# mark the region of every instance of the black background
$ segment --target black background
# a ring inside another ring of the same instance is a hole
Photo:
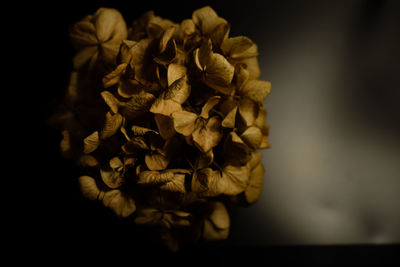
[[[336,265],[382,264],[397,259],[395,246],[372,246],[368,245],[340,246],[275,246],[273,241],[279,239],[279,234],[270,233],[270,240],[265,240],[265,246],[240,246],[236,236],[245,233],[248,229],[242,229],[240,211],[232,210],[232,233],[228,240],[214,244],[199,244],[185,248],[179,253],[171,254],[159,244],[155,244],[148,238],[151,234],[135,228],[131,222],[118,220],[112,213],[81,198],[76,179],[81,173],[72,163],[63,159],[59,154],[60,133],[46,123],[56,109],[65,91],[72,66],[71,58],[74,52],[69,42],[68,28],[88,14],[92,14],[101,6],[112,7],[120,10],[128,24],[144,12],[151,9],[159,16],[171,19],[177,22],[190,17],[194,10],[208,4],[214,8],[219,15],[231,23],[231,36],[247,35],[258,44],[263,58],[287,54],[290,48],[281,46],[299,29],[329,35],[329,24],[342,20],[342,15],[349,6],[356,6],[358,11],[353,18],[347,37],[350,44],[347,54],[343,56],[343,74],[338,80],[349,82],[352,86],[338,88],[342,94],[344,103],[351,103],[357,107],[349,111],[348,115],[378,121],[372,126],[386,129],[390,136],[400,136],[399,81],[399,18],[400,6],[393,1],[188,1],[58,1],[30,4],[22,12],[16,11],[22,23],[15,35],[23,35],[18,54],[22,58],[17,64],[18,79],[27,81],[30,87],[22,97],[29,112],[23,113],[25,120],[19,143],[28,162],[16,166],[23,172],[16,181],[30,193],[30,201],[21,209],[25,210],[20,221],[25,234],[12,240],[16,248],[27,247],[37,259],[44,260],[53,254],[59,261],[76,259],[81,256],[90,261],[125,259],[135,265],[139,260],[147,259],[148,264],[167,262],[174,264],[188,262],[206,265],[214,261],[226,264],[243,263],[250,265],[261,263],[277,266],[281,264]],[[262,79],[275,81],[267,73],[275,67],[265,62],[265,69],[261,69]],[[382,31],[387,33],[380,42],[373,42],[372,38]],[[388,4],[394,8],[389,14],[382,12]],[[320,14],[330,14],[328,19],[324,19]],[[30,143],[30,148],[26,150],[25,143]],[[294,38],[292,46],[296,48],[296,39]],[[259,231],[268,231],[268,225]],[[270,97],[273,102],[273,92]]]

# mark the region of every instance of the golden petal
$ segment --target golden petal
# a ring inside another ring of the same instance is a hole
[[[127,29],[126,24],[121,14],[118,10],[110,8],[99,8],[94,15],[94,17],[97,39],[98,37],[99,42],[114,42],[120,44],[123,40],[127,39]]]
[[[223,134],[222,133],[221,122],[219,118],[220,117],[215,116],[210,118],[207,122],[205,126],[196,128],[194,132],[192,134],[193,140],[195,144],[201,151],[206,153],[218,144],[222,138]]]
[[[204,221],[203,234],[203,239],[211,241],[222,240],[226,239],[229,235],[229,231],[230,223],[229,215],[226,209],[224,204],[221,202],[213,202],[212,205],[213,210],[209,217]]]
[[[185,185],[185,174],[174,174],[174,175],[173,179],[164,184],[160,186],[160,189],[167,190],[167,191],[184,193],[186,192]]]
[[[136,211],[136,207],[135,202],[131,197],[127,196],[126,196],[119,190],[114,189],[105,193],[103,200],[103,202],[104,206],[108,207],[116,213],[119,217],[124,218],[128,217]]]
[[[130,52],[131,48],[137,44],[137,42],[136,41],[128,40],[123,40],[121,43],[119,54],[119,61],[121,64],[125,63],[129,64],[131,60],[132,56]]]
[[[209,113],[220,101],[221,97],[219,96],[214,96],[210,97],[202,108],[200,116],[204,118],[204,119],[208,119],[209,117]]]
[[[122,177],[121,177],[119,172],[115,171],[106,171],[101,169],[100,172],[102,180],[106,186],[107,185],[109,188],[114,189],[118,188],[122,185],[123,181]]]
[[[102,97],[105,102],[110,108],[112,112],[116,114],[118,111],[118,107],[120,103],[119,102],[113,95],[113,94],[108,91],[102,91],[101,94]]]
[[[109,112],[107,112],[105,120],[105,124],[103,128],[100,133],[100,137],[101,139],[105,139],[110,137],[112,136],[118,131],[122,124],[123,118],[120,114],[117,113],[113,115]]]
[[[254,149],[257,149],[261,143],[262,141],[263,136],[261,131],[258,127],[254,126],[252,126],[248,128],[241,134],[241,139],[250,147]]]
[[[194,23],[201,31],[203,35],[207,35],[211,34],[216,27],[220,24],[222,23],[227,24],[226,20],[220,17],[218,17],[217,13],[209,6],[205,6],[205,7],[195,10],[192,15],[192,19]]]
[[[263,165],[260,163],[251,171],[248,185],[244,192],[245,197],[247,202],[251,204],[257,201],[260,197],[263,185],[264,169]]]
[[[221,125],[226,128],[235,128],[236,117],[238,106],[235,106],[225,117],[222,122]]]
[[[94,167],[98,166],[99,164],[99,162],[93,156],[89,155],[82,155],[79,159],[79,163],[83,165],[83,166]]]
[[[96,131],[84,139],[83,144],[84,146],[83,153],[88,154],[92,153],[94,151],[97,149],[100,143],[100,140],[98,131]]]
[[[262,156],[260,152],[256,151],[253,151],[251,154],[251,158],[249,162],[248,161],[247,165],[251,172],[261,161]]]
[[[222,172],[222,179],[221,177],[220,182],[221,190],[227,195],[236,195],[244,191],[247,185],[249,178],[250,172],[248,167],[246,166],[238,166],[229,165],[225,166]]]
[[[127,65],[126,63],[121,63],[123,64],[118,65],[115,70],[114,70],[110,73],[104,76],[102,80],[104,88],[107,88],[116,84],[120,82],[121,76],[125,72]]]
[[[89,176],[80,176],[78,179],[81,191],[83,196],[91,200],[96,200],[100,194],[100,191],[96,183],[95,179]]]
[[[267,81],[257,80],[251,80],[247,82],[246,82],[240,91],[241,94],[248,97],[254,101],[260,103],[269,95],[271,88],[271,83]]]
[[[192,134],[195,129],[195,123],[198,117],[198,115],[194,113],[183,110],[182,111],[178,111],[171,114],[175,131],[185,136],[188,136]]]
[[[230,164],[235,165],[243,165],[247,163],[251,158],[251,150],[235,132],[230,132],[223,145],[223,153],[225,157],[225,161]]]
[[[254,57],[258,55],[257,51],[258,50],[253,47],[257,48],[256,46],[250,38],[243,36],[239,36],[235,37],[232,37],[224,40],[223,44],[222,42],[221,48],[225,55],[226,55],[233,59],[242,58]]]
[[[155,121],[157,125],[158,130],[160,134],[163,139],[167,140],[174,136],[176,132],[175,131],[173,121],[170,117],[159,114],[155,114],[154,117]]]
[[[73,58],[73,68],[76,70],[78,70],[82,68],[87,62],[91,60],[96,59],[96,55],[98,54],[98,47],[94,46],[88,46],[79,51]]]
[[[166,50],[167,45],[170,40],[171,42],[171,39],[175,32],[175,27],[171,26],[172,27],[167,28],[164,32],[160,40],[159,47],[159,52],[162,53]]]
[[[138,183],[141,184],[151,184],[153,185],[164,184],[170,181],[174,178],[174,173],[171,171],[166,170],[168,171],[161,172],[155,171],[143,171],[139,173],[138,178]]]
[[[145,156],[145,161],[146,165],[150,170],[157,171],[166,169],[169,163],[169,161],[164,155],[157,153],[147,153]]]
[[[71,41],[73,44],[79,47],[90,46],[94,46],[99,43],[96,34],[96,29],[92,22],[91,22],[87,20],[82,20],[76,23],[70,28],[69,33]]]
[[[150,133],[151,132],[157,134],[159,133],[154,130],[144,127],[133,125],[131,128],[132,131],[135,136],[142,136],[146,134],[146,133]]]
[[[115,158],[112,158],[109,162],[110,167],[114,170],[119,170],[123,167],[123,163],[122,162],[118,157],[113,157]]]
[[[155,100],[150,109],[150,113],[151,112],[155,114],[160,114],[166,116],[170,116],[172,113],[181,111],[182,109],[181,104],[178,103],[170,99],[165,99],[161,96]]]
[[[210,168],[205,168],[200,170],[199,170],[194,173],[192,179],[191,187],[193,192],[195,192],[204,197],[211,197],[220,195],[224,192],[221,189],[220,184],[221,176],[219,171],[213,170]]]
[[[187,71],[187,70],[186,66],[180,64],[171,63],[168,67],[167,74],[168,86],[169,86],[179,79],[186,75]]]
[[[238,111],[247,127],[252,126],[258,114],[259,108],[259,106],[252,100],[249,98],[245,97],[240,100]]]
[[[214,52],[212,58],[206,66],[204,79],[208,86],[222,93],[226,93],[230,94],[232,90],[230,87],[234,74],[234,68],[226,59],[223,55]]]
[[[166,100],[170,99],[176,102],[176,103],[183,104],[189,96],[191,91],[190,85],[188,82],[187,76],[185,75],[175,81],[169,86],[165,92],[164,97]]]

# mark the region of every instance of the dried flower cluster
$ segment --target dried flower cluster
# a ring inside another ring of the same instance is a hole
[[[270,82],[258,80],[260,74],[257,58],[257,45],[245,36],[229,37],[230,24],[208,6],[193,12],[191,19],[185,19],[179,24],[147,12],[128,28],[121,14],[115,9],[101,8],[93,15],[89,15],[71,27],[70,36],[77,52],[73,60],[73,67],[63,109],[58,119],[63,125],[61,149],[64,156],[74,159],[85,171],[85,176],[78,177],[83,195],[92,200],[100,201],[122,218],[130,217],[136,224],[154,227],[171,250],[177,250],[180,243],[196,241],[202,238],[209,240],[220,240],[228,237],[230,222],[225,204],[253,203],[260,197],[264,171],[258,149],[267,148],[269,126],[265,124],[266,112],[262,102],[270,92]]]

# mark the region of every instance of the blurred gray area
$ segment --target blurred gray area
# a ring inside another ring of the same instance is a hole
[[[261,79],[272,81],[272,91],[265,103],[268,113],[267,122],[271,125],[270,136],[271,148],[263,151],[263,163],[266,170],[263,192],[259,201],[249,208],[233,208],[231,242],[242,245],[287,244],[383,244],[400,242],[400,55],[400,15],[399,1],[342,1],[298,2],[292,1],[265,7],[251,18],[243,28],[234,20],[232,27],[236,33],[250,36],[259,46],[260,55]],[[249,32],[249,25],[261,25]]]

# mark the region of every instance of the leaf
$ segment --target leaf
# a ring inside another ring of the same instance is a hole
[[[247,185],[249,178],[250,173],[248,167],[246,166],[240,166],[226,165],[222,171],[222,177],[220,180],[220,184],[222,192],[227,195],[236,195],[244,191]]]
[[[210,97],[202,108],[200,116],[204,118],[204,119],[208,119],[209,118],[209,114],[212,108],[213,109],[220,101],[221,97],[219,96],[214,96]]]
[[[153,171],[143,171],[139,173],[138,178],[138,184],[151,184],[153,185],[164,184],[170,181],[174,178],[174,174],[172,171],[168,170],[163,172]]]
[[[116,113],[117,114],[113,115],[109,112],[106,113],[105,124],[103,128],[100,133],[100,137],[101,139],[105,139],[110,137],[112,136],[118,131],[122,124],[123,118],[120,114]]]
[[[249,98],[245,97],[240,100],[240,102],[238,110],[244,122],[246,127],[252,126],[255,121],[258,114],[259,107],[258,106],[254,101]]]
[[[160,134],[163,139],[167,140],[174,136],[176,132],[175,131],[173,121],[170,117],[159,114],[155,114],[154,117],[155,121],[157,125],[158,130]]]
[[[78,179],[78,180],[82,194],[82,195],[90,200],[97,200],[101,192],[100,191],[96,183],[95,179],[89,176],[80,176]]]
[[[157,171],[166,169],[169,163],[169,161],[164,155],[157,153],[147,153],[145,156],[145,162],[147,167],[151,170]]]
[[[100,140],[98,131],[96,131],[94,132],[83,140],[84,150],[83,148],[83,153],[88,154],[89,154],[96,150],[98,147],[100,143]]]
[[[186,192],[185,185],[185,175],[183,174],[175,174],[172,180],[169,181],[161,186],[160,185],[160,189],[167,190],[167,191],[184,193]]]
[[[245,189],[244,193],[246,200],[249,204],[251,204],[257,201],[260,197],[263,185],[264,168],[262,164],[260,163],[251,171],[250,175],[249,182],[246,189]]]
[[[194,113],[183,110],[172,113],[173,126],[174,126],[175,131],[185,136],[188,136],[192,134],[195,129],[195,123],[198,117],[198,115]]]
[[[271,88],[271,83],[267,81],[257,80],[251,80],[247,82],[246,82],[243,87],[240,91],[241,94],[248,97],[252,100],[259,103],[262,103],[265,98],[269,95]]]
[[[119,217],[124,218],[128,217],[136,211],[136,207],[135,202],[131,197],[123,195],[123,193],[119,190],[114,189],[105,193],[103,200],[103,202],[104,206],[108,207],[114,211]]]
[[[118,111],[119,101],[108,91],[105,91],[101,92],[101,95],[106,104],[110,107],[111,110],[115,115]]]
[[[195,144],[201,151],[206,153],[218,144],[223,136],[222,133],[221,123],[219,117],[215,116],[209,119],[203,127],[198,127],[192,134],[193,140]]]
[[[123,181],[122,177],[121,177],[119,172],[115,171],[106,171],[101,169],[100,172],[101,177],[103,181],[109,188],[114,189],[118,188],[122,185]]]
[[[230,221],[229,216],[224,204],[221,202],[211,202],[213,210],[209,217],[204,220],[203,237],[205,240],[214,241],[219,240],[223,240],[227,238],[229,234]]]
[[[261,131],[258,127],[252,126],[248,128],[242,133],[241,138],[248,146],[254,149],[257,149],[260,145],[262,141],[263,136]]]

